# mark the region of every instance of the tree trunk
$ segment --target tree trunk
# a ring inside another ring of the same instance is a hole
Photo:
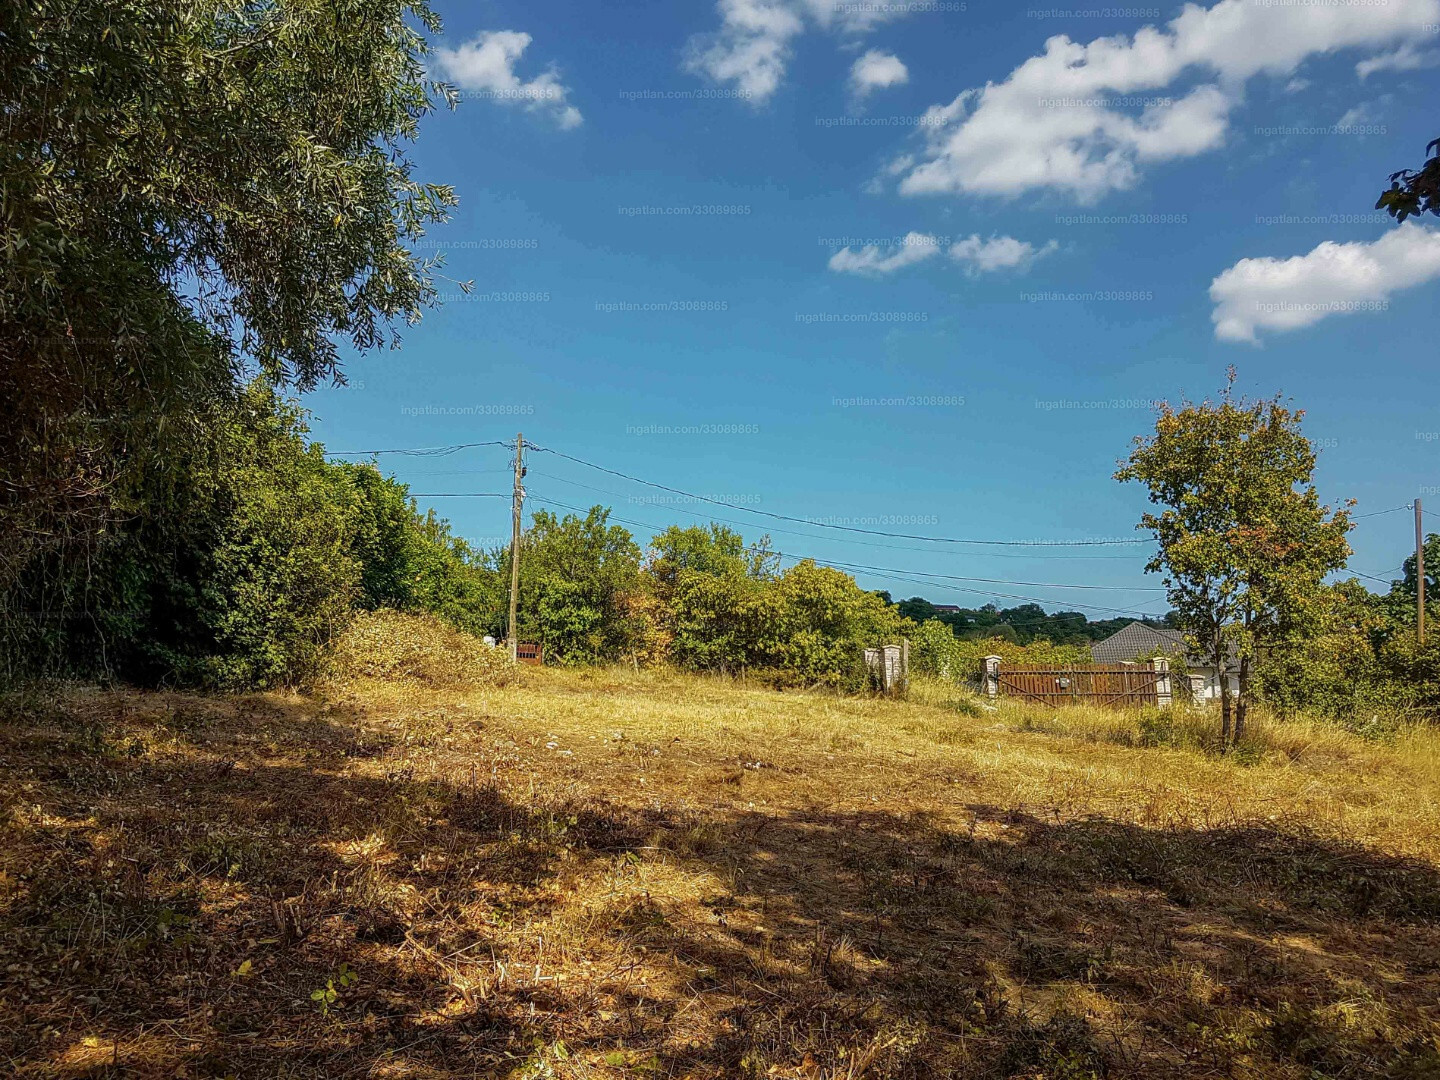
[[[1237,745],[1244,736],[1249,700],[1249,656],[1242,656],[1240,660],[1238,695],[1235,710],[1234,740]]]
[[[1225,659],[1225,646],[1223,635],[1217,631],[1215,649],[1215,664],[1220,685],[1222,724],[1221,743],[1221,753],[1225,752],[1230,744],[1231,738],[1231,701]]]

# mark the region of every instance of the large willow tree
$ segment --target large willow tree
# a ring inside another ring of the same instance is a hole
[[[443,220],[454,199],[451,188],[417,183],[405,151],[421,119],[446,92],[424,73],[425,34],[439,27],[425,3],[392,0],[10,0],[0,8],[0,476],[0,617],[69,618],[87,570],[116,527],[142,513],[162,516],[167,490],[185,461],[208,452],[207,436],[242,375],[261,373],[303,389],[339,374],[337,348],[384,345],[434,297],[429,266],[410,252],[427,223]]]

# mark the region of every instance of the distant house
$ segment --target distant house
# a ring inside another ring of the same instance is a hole
[[[963,609],[957,605],[932,605],[935,612],[945,614],[959,614]]]
[[[1192,694],[1196,700],[1208,701],[1220,699],[1220,679],[1213,657],[1200,657],[1189,650],[1183,633],[1134,621],[1108,638],[1091,645],[1092,660],[1097,663],[1128,663],[1160,654],[1182,657],[1192,681]],[[1227,664],[1233,668],[1227,675],[1232,695],[1239,692],[1238,676],[1233,669],[1235,658],[1233,652],[1227,658]]]

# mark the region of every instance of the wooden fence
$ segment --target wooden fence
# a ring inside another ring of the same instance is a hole
[[[1003,696],[1049,705],[1088,704],[1117,707],[1148,705],[1165,707],[1174,703],[1168,659],[1159,658],[1148,664],[1099,664],[1071,667],[1034,667],[1005,665],[999,656],[985,657],[982,678],[988,696],[992,698]]]

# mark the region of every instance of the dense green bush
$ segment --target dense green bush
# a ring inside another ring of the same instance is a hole
[[[608,523],[609,510],[595,506],[583,519],[570,514],[561,520],[547,511],[536,511],[531,528],[525,533],[521,563],[519,625],[523,639],[539,641],[552,661],[571,665],[613,661],[629,654],[639,636],[625,599],[642,587],[639,549],[628,530]],[[509,555],[499,560],[501,575],[509,587]]]
[[[309,441],[303,412],[257,379],[210,417],[211,437],[155,482],[85,574],[41,557],[2,596],[9,613],[0,652],[9,673],[113,676],[136,682],[231,688],[295,683],[312,675],[328,641],[345,626],[356,608],[435,613],[459,629],[483,634],[502,617],[496,572],[432,514],[419,516],[403,485],[380,475],[373,465],[337,465],[325,461],[322,447]]]
[[[1375,715],[1433,717],[1440,713],[1440,641],[1432,637],[1424,647],[1418,644],[1415,628],[1412,581],[1409,605],[1398,601],[1394,593],[1385,597],[1374,595],[1352,579],[1329,587],[1324,594],[1318,634],[1290,642],[1262,657],[1256,672],[1261,699],[1281,714],[1307,713],[1364,725]]]
[[[1018,644],[1008,636],[1000,635],[987,639],[979,639],[969,636],[957,638],[947,624],[938,620],[928,620],[918,627],[912,639],[912,667],[917,673],[963,682],[972,682],[979,679],[985,656],[998,655],[1006,664],[1061,667],[1091,664],[1089,645],[1076,642],[1057,644],[1044,639],[1032,639],[1028,644]]]

